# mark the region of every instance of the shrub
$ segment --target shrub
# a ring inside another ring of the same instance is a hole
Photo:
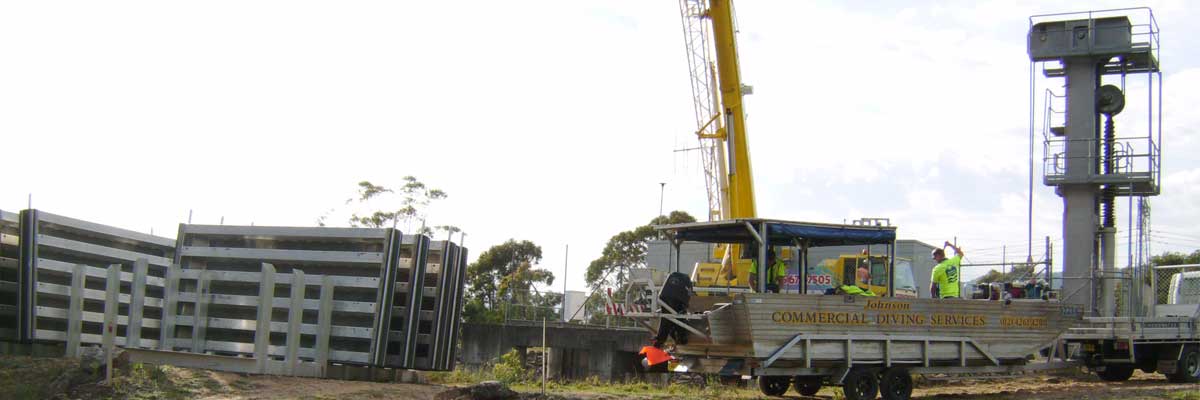
[[[501,356],[500,361],[493,366],[493,374],[497,380],[506,384],[512,384],[522,382],[529,379],[529,375],[521,361],[520,353],[514,349]]]

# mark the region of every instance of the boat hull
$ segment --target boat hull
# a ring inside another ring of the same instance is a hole
[[[833,295],[771,294],[739,294],[720,299],[710,299],[692,305],[692,309],[707,308],[709,312],[707,320],[709,338],[699,338],[677,348],[677,354],[696,356],[767,359],[786,347],[773,361],[785,365],[801,362],[807,367],[831,363],[860,362],[908,362],[928,365],[940,363],[969,364],[995,364],[1021,362],[1052,343],[1064,332],[1082,321],[1082,309],[1078,306],[1046,301],[1014,301],[1010,303],[983,300],[887,298]]]

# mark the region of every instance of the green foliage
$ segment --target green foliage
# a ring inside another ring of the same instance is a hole
[[[589,286],[593,288],[608,287],[620,287],[625,281],[630,268],[645,267],[645,258],[648,242],[652,240],[660,240],[666,238],[662,233],[654,229],[654,225],[659,225],[696,222],[695,218],[683,211],[672,211],[669,215],[656,217],[647,224],[628,231],[621,232],[611,237],[602,252],[600,257],[590,263],[586,272],[585,279]]]
[[[1183,391],[1175,392],[1168,395],[1168,398],[1172,400],[1200,400],[1200,390],[1185,390]]]
[[[432,371],[427,373],[427,377],[430,383],[446,385],[469,384],[474,384],[486,381],[496,380],[490,371],[465,368],[460,367],[452,371]]]
[[[1008,271],[1003,273],[996,270],[991,270],[977,280],[976,283],[1012,282],[1018,280],[1028,279],[1033,276],[1034,266],[1030,265],[1013,265]]]
[[[375,228],[394,227],[401,221],[405,223],[405,231],[430,235],[434,231],[425,225],[424,221],[427,216],[426,210],[433,201],[444,199],[448,196],[443,190],[429,188],[413,176],[404,176],[403,185],[396,190],[367,181],[359,181],[356,196],[346,200],[346,205],[368,211],[354,211],[347,221],[350,226]],[[330,212],[318,218],[317,224],[325,227],[329,214],[337,210],[330,210]],[[455,226],[445,225],[438,227],[452,234],[461,230]],[[414,229],[413,224],[418,221],[422,222],[420,226]],[[377,205],[380,203],[389,204],[383,206]]]
[[[505,318],[502,310],[498,309],[494,309],[486,305],[482,299],[470,295],[464,307],[463,312],[463,317],[466,322],[477,323],[490,323],[495,324],[502,323]]]
[[[539,307],[553,307],[561,302],[561,295],[534,293],[534,284],[552,285],[554,278],[553,272],[534,267],[542,258],[542,249],[530,241],[510,239],[504,243],[492,247],[480,255],[476,262],[468,266],[468,284],[467,303],[464,309],[464,317],[469,322],[496,322],[504,320],[504,305],[509,303]]]
[[[1200,264],[1200,250],[1196,250],[1189,254],[1174,252],[1166,252],[1160,255],[1151,257],[1151,264],[1157,266],[1183,265],[1188,264]]]
[[[493,374],[496,380],[506,384],[512,384],[525,381],[530,379],[530,374],[525,368],[521,361],[520,353],[514,349],[501,356],[500,360],[493,367]]]

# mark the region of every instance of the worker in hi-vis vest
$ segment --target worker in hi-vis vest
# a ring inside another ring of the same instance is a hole
[[[931,279],[931,296],[935,298],[956,298],[960,297],[961,262],[964,252],[953,244],[947,241],[942,248],[934,249],[931,254],[933,259],[937,264],[932,270]],[[955,256],[950,258],[945,258],[944,247],[951,247],[955,252]]]
[[[767,264],[770,266],[767,272],[767,284],[766,286],[767,292],[780,293],[780,289],[786,274],[786,265],[782,260],[777,260],[774,249],[769,249],[767,255]],[[751,258],[751,266],[749,270],[749,282],[752,290],[757,290],[758,282],[757,284],[758,265],[756,259]]]

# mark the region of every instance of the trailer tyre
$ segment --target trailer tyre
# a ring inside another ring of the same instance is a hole
[[[1103,371],[1097,371],[1096,373],[1102,380],[1110,382],[1119,382],[1128,380],[1132,375],[1134,371],[1134,367],[1130,365],[1106,365]]]
[[[843,390],[846,400],[874,400],[878,392],[879,384],[876,374],[869,370],[864,368],[853,368],[846,376],[843,381]]]
[[[1200,382],[1200,348],[1193,346],[1189,346],[1185,348],[1178,361],[1175,372],[1167,376],[1169,381],[1175,383],[1195,383]]]
[[[789,377],[783,376],[760,376],[758,379],[760,391],[765,395],[770,396],[782,396],[787,392],[790,382]]]
[[[822,386],[822,377],[818,376],[795,376],[793,380],[793,384],[796,392],[805,396],[812,396],[819,392]]]
[[[913,388],[913,383],[912,378],[906,369],[900,368],[888,368],[882,375],[879,385],[879,390],[884,400],[906,400],[910,399]]]

